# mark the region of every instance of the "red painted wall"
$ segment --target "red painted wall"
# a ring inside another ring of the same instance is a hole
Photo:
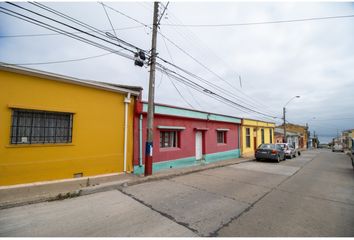
[[[159,115],[155,114],[154,119],[154,138],[153,161],[158,162],[190,157],[195,156],[195,135],[196,131],[195,128],[208,128],[208,130],[204,131],[203,138],[203,154],[207,154],[232,150],[239,149],[238,128],[239,124],[197,119],[183,118],[173,116]],[[179,148],[164,148],[160,149],[159,142],[160,144],[160,129],[156,129],[158,125],[163,126],[175,126],[184,127],[187,129],[179,130],[179,140],[180,144]],[[136,114],[134,125],[134,165],[139,165],[139,114]],[[227,139],[226,144],[217,144],[217,128],[225,128],[230,130],[226,133]],[[145,145],[147,132],[146,127],[147,122],[146,113],[143,113],[143,128],[142,132],[143,138],[143,165],[145,161]]]

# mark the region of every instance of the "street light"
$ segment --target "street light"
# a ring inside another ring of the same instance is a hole
[[[300,98],[300,96],[295,96],[293,97],[284,105],[283,110],[283,119],[284,123],[283,121],[284,135],[284,142],[287,142],[286,131],[286,108],[285,108],[292,100],[296,98]]]

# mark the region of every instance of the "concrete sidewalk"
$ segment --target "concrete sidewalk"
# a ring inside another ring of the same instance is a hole
[[[223,167],[253,160],[253,158],[237,158],[233,159],[220,161],[208,164],[176,169],[170,169],[155,173],[151,176],[147,177],[134,175],[135,174],[113,174],[90,177],[85,177],[77,179],[68,179],[55,181],[41,182],[34,183],[0,187],[0,209],[3,209],[41,202],[59,200],[91,194],[120,188],[124,186],[129,186],[151,181],[156,181],[162,179],[167,179],[178,176],[215,168]]]

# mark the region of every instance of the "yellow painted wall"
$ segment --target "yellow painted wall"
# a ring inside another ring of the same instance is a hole
[[[83,176],[91,176],[101,174],[117,173],[123,171],[124,116],[124,94],[40,78],[0,70],[0,175],[0,185],[7,185],[59,179],[72,178],[74,173],[83,173]],[[11,119],[11,106],[20,106],[27,109],[46,110],[52,111],[73,112],[73,125],[72,144],[62,144],[10,145]],[[133,130],[134,98],[129,106],[128,129],[127,170],[132,172],[133,146]]]
[[[243,119],[242,122],[242,139],[241,143],[242,147],[242,156],[248,157],[253,156],[254,156],[254,144],[254,137],[256,136],[257,140],[256,143],[256,147],[258,147],[261,143],[262,145],[262,138],[261,129],[264,129],[264,143],[273,143],[275,142],[274,135],[275,124],[261,121],[247,119]],[[246,147],[246,128],[250,128],[250,147]],[[272,141],[270,141],[270,129],[272,129]]]

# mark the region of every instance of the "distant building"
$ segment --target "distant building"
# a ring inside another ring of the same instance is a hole
[[[227,159],[240,158],[240,134],[241,119],[236,117],[229,116],[161,104],[155,104],[154,115],[154,124],[153,169],[154,172],[165,169],[176,168],[199,165]],[[139,108],[138,106],[134,122],[134,174],[140,174],[144,173],[145,156],[145,147],[147,127],[147,103],[143,102]]]
[[[301,137],[299,133],[287,131],[287,136],[286,143],[287,143],[291,146],[297,149],[298,147],[299,149],[300,137]],[[275,130],[275,137],[276,143],[283,143],[284,139],[284,129],[282,128],[276,127]]]
[[[41,71],[19,67],[0,66],[0,133],[0,185],[10,185],[98,175],[105,174],[115,174],[133,171],[132,161],[133,155],[133,122],[135,102],[139,98],[142,88],[77,79]]]
[[[308,144],[308,127],[306,126],[299,125],[287,123],[285,126],[286,128],[287,134],[288,136],[288,132],[294,133],[298,135],[298,144],[299,148],[304,149],[306,149]],[[277,128],[282,128],[283,130],[283,125],[279,125],[281,126],[277,126]]]
[[[345,149],[347,150],[352,149],[352,139],[354,139],[354,129],[348,129],[350,130],[346,130],[342,132],[342,137]]]
[[[250,119],[242,119],[242,130],[241,134],[242,156],[248,157],[253,155],[254,157],[255,151],[260,144],[267,143],[275,143],[274,135],[275,123],[268,122]]]

